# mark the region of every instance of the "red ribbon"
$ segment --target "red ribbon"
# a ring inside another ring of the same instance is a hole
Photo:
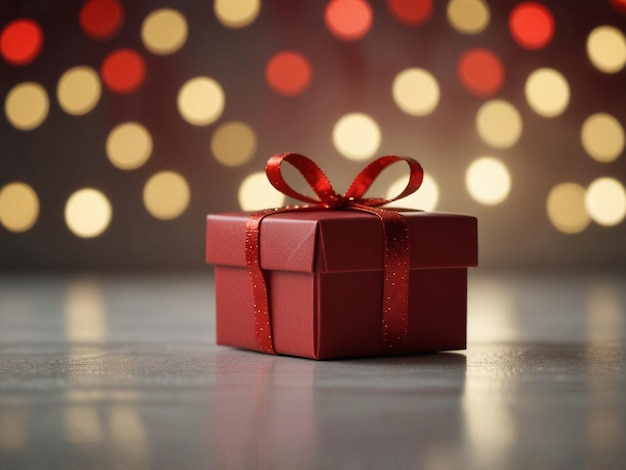
[[[377,207],[409,195],[419,188],[423,179],[423,170],[419,163],[411,158],[395,156],[386,156],[376,159],[359,173],[343,196],[335,192],[325,174],[312,160],[300,154],[286,153],[272,156],[267,162],[266,173],[269,180],[274,187],[286,195],[309,204],[289,206],[261,211],[250,215],[246,225],[246,262],[253,288],[256,339],[259,351],[276,355],[272,336],[271,319],[266,281],[259,259],[260,223],[264,217],[279,212],[322,209],[342,209],[355,210],[372,214],[380,219],[384,235],[384,276],[381,339],[381,354],[396,354],[405,352],[408,338],[408,295],[410,260],[410,242],[408,225],[404,216],[396,211]],[[390,199],[364,197],[367,190],[382,171],[390,165],[403,160],[408,164],[410,172],[408,184],[400,194]],[[287,184],[282,175],[281,164],[285,161],[294,166],[303,176],[318,198],[313,198],[297,192]]]

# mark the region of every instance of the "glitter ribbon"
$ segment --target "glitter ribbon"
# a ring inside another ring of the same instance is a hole
[[[381,334],[381,354],[398,354],[405,351],[408,339],[408,297],[410,258],[410,241],[408,223],[400,212],[377,207],[409,195],[419,188],[423,179],[423,171],[419,163],[411,158],[395,156],[383,156],[370,163],[357,175],[344,195],[336,193],[323,171],[309,158],[295,153],[285,153],[272,156],[267,162],[266,173],[269,180],[274,187],[289,197],[308,203],[304,205],[295,205],[265,210],[251,214],[246,222],[246,262],[253,289],[256,340],[259,351],[276,355],[273,340],[266,277],[260,266],[260,227],[262,219],[269,215],[282,212],[326,209],[331,210],[354,210],[369,213],[379,218],[383,229],[384,249],[383,271],[384,277]],[[367,190],[382,171],[390,165],[402,161],[408,164],[410,172],[406,188],[398,195],[389,199],[364,197]],[[281,165],[285,161],[291,164],[300,172],[316,195],[317,199],[299,193],[289,186],[282,176]]]

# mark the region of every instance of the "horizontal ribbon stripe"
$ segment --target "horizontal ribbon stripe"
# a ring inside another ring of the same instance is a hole
[[[263,271],[260,267],[260,226],[263,218],[272,214],[290,211],[325,209],[337,210],[342,209],[361,211],[378,217],[383,229],[384,249],[383,270],[384,278],[381,320],[381,354],[399,354],[406,350],[408,338],[408,305],[410,254],[410,240],[408,224],[404,216],[396,211],[377,207],[409,195],[419,188],[423,180],[423,170],[418,162],[408,157],[386,156],[376,159],[359,173],[343,196],[336,193],[323,171],[310,158],[294,153],[285,153],[272,156],[267,162],[266,173],[271,184],[283,194],[309,204],[289,206],[257,212],[249,216],[246,226],[246,261],[253,291],[256,341],[259,351],[276,355],[273,341],[267,285]],[[395,162],[407,162],[410,173],[406,187],[394,198],[364,198],[365,193],[383,170]],[[286,161],[294,166],[306,180],[318,199],[296,192],[282,177],[281,164]]]

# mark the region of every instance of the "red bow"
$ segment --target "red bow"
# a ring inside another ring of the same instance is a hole
[[[408,278],[410,266],[410,242],[408,225],[404,216],[399,212],[377,207],[409,195],[419,188],[423,179],[423,170],[419,163],[411,158],[395,156],[386,156],[376,159],[359,173],[343,196],[335,192],[325,174],[312,160],[300,154],[286,153],[272,156],[267,162],[266,173],[269,180],[274,187],[286,195],[311,204],[264,210],[250,215],[246,225],[246,261],[253,288],[256,339],[260,351],[276,355],[272,337],[271,320],[266,283],[259,261],[259,241],[261,220],[266,216],[280,212],[317,209],[345,209],[366,212],[377,216],[381,222],[384,234],[384,276],[381,339],[381,354],[398,354],[405,350],[408,338]],[[409,165],[410,175],[407,185],[400,194],[390,199],[363,197],[371,184],[386,167],[398,161],[404,161]],[[297,192],[286,183],[281,172],[282,161],[288,161],[300,172],[319,199],[315,199]]]

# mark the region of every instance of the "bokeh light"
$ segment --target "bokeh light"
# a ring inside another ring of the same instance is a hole
[[[265,172],[255,172],[246,177],[241,184],[238,191],[238,199],[241,210],[246,211],[255,211],[283,206],[285,202],[285,196],[275,188],[271,184],[268,180]]]
[[[257,144],[257,139],[254,130],[246,123],[234,121],[221,124],[215,131],[211,140],[211,150],[216,160],[221,164],[228,167],[233,167],[240,166],[248,162],[254,154]]]
[[[130,93],[138,89],[144,82],[146,71],[144,60],[138,53],[130,49],[123,48],[114,51],[107,56],[103,62],[101,69],[101,73],[102,79],[107,87],[115,93],[124,94]]]
[[[501,87],[503,83],[505,74],[504,67],[499,57],[489,50],[482,48],[475,48],[467,51],[462,54],[457,64],[457,75],[462,85],[469,91],[475,95],[481,97],[489,97],[498,91]]]
[[[149,179],[144,187],[143,194],[143,199],[145,207],[152,216],[158,219],[165,220],[170,220],[179,217],[188,207],[191,195],[189,184],[183,176],[173,171],[162,171],[154,175]]]
[[[434,211],[439,199],[439,191],[437,183],[429,174],[425,173],[422,183],[418,190],[410,195],[399,200],[394,201],[386,205],[386,207],[392,207],[414,209],[426,211]],[[387,199],[397,196],[406,187],[407,181],[407,177],[401,177],[392,182],[386,195]]]
[[[490,19],[490,12],[487,3],[483,0],[452,0],[448,3],[447,10],[447,18],[452,27],[459,32],[465,34],[477,34],[485,30],[489,23]]]
[[[547,117],[554,117],[562,114],[569,104],[570,96],[569,84],[562,74],[555,70],[550,68],[540,68],[531,73],[526,82],[525,87],[525,93],[526,99],[530,107],[538,114]]]
[[[623,33],[618,29],[612,26],[599,26],[591,31],[587,40],[586,46],[588,57],[595,68],[604,73],[616,73],[623,69],[626,62],[626,39]]]
[[[378,124],[368,115],[361,113],[350,113],[339,119],[334,126],[332,136],[333,142],[337,150],[345,157],[352,160],[365,160],[373,156],[379,148],[381,141],[381,133]]]
[[[277,93],[288,96],[293,96],[302,93],[310,84],[312,77],[312,68],[310,63],[307,58],[298,52],[290,51],[283,51],[273,55],[268,62],[265,71],[265,76],[268,84]]]
[[[331,0],[327,5],[325,11],[325,22],[327,27],[332,34],[338,38],[344,40],[356,40],[361,38],[368,32],[371,27],[373,19],[373,14],[371,6],[364,0]]]
[[[124,17],[124,10],[122,4],[117,0],[87,0],[81,9],[79,16],[79,24],[85,34],[92,39],[97,40],[106,40],[111,38],[120,30]]]
[[[553,15],[547,7],[542,4],[535,2],[524,2],[517,5],[513,10],[509,18],[509,26],[512,37],[520,46],[527,49],[534,50],[542,48],[549,44],[554,34],[555,24]]]
[[[5,61],[10,64],[20,66],[29,64],[37,57],[41,50],[43,43],[43,34],[41,28],[38,23],[31,19],[17,19],[12,21],[6,25],[0,34],[0,52]]]
[[[590,116],[584,121],[581,132],[581,140],[584,148],[588,155],[594,159],[601,162],[610,162],[615,160],[620,156],[624,149],[625,141],[624,129],[616,118],[606,113],[597,113]]]
[[[36,128],[41,125],[48,115],[49,107],[49,99],[47,93],[43,87],[37,83],[33,82],[23,82],[13,87],[7,95],[5,102],[5,113],[8,120],[14,127],[20,130],[31,130]]]
[[[225,103],[225,97],[222,88],[218,82],[208,77],[196,77],[186,82],[181,88],[178,94],[177,105],[181,116],[189,123],[193,125],[200,126],[207,125],[217,120],[221,115],[223,111]]]
[[[159,55],[168,55],[177,51],[184,45],[188,35],[188,27],[186,19],[179,11],[169,8],[162,8],[152,12],[144,19],[141,30],[141,37],[144,45],[151,53]]]
[[[612,5],[615,10],[621,13],[626,14],[626,0],[609,0],[609,3]]]
[[[260,0],[214,0],[214,11],[217,18],[223,25],[232,28],[241,28],[249,25],[256,19],[260,11],[261,5]]]
[[[520,114],[514,106],[505,100],[489,100],[480,107],[476,117],[476,126],[478,133],[484,142],[495,148],[503,149],[511,147],[517,143],[522,133],[523,125]]]
[[[417,26],[427,21],[431,17],[433,8],[433,0],[387,0],[387,6],[392,15],[400,22],[408,26]]]
[[[395,103],[405,113],[416,116],[423,116],[432,113],[438,104],[440,96],[440,89],[436,79],[431,73],[426,70],[419,68],[411,68],[401,71],[395,78],[392,87],[392,95]]]
[[[622,222],[626,214],[626,191],[623,186],[618,180],[608,177],[603,177],[597,179],[591,183],[587,189],[585,197],[585,206],[589,214],[594,221],[600,225],[605,226],[614,226]]]
[[[0,189],[0,222],[7,230],[19,233],[29,230],[35,223],[39,214],[39,200],[35,191],[27,184],[20,182],[11,182]]]
[[[127,122],[118,125],[112,129],[107,138],[106,145],[106,153],[111,163],[116,167],[123,170],[130,170],[135,169],[141,166],[147,161],[151,154],[153,147],[152,139],[150,134],[144,126],[136,122]]]
[[[84,66],[77,66],[66,71],[59,80],[57,87],[57,98],[62,109],[67,113],[73,115],[82,115],[91,111],[98,104],[101,94],[101,85],[98,73],[90,67]]]
[[[487,205],[494,205],[503,202],[509,194],[511,185],[511,179],[509,171],[503,163],[497,159],[492,157],[481,157],[472,162],[468,168],[465,179],[467,189],[472,198],[478,202]]]
[[[583,231],[589,224],[591,220],[585,206],[585,195],[586,191],[584,187],[578,184],[569,182],[559,184],[552,188],[548,196],[546,207],[548,218],[555,228],[561,232],[568,234],[574,234]]]
[[[99,190],[92,188],[83,188],[73,193],[69,198],[65,207],[65,220],[70,231],[79,237],[84,238],[91,238],[96,237],[103,233],[108,227],[111,221],[112,215],[112,208],[110,203],[106,196]]]

